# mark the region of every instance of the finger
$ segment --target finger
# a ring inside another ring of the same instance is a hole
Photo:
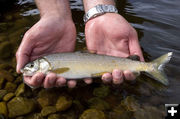
[[[84,82],[87,84],[90,84],[94,81],[90,78],[86,78],[85,80],[84,78]]]
[[[139,44],[138,38],[137,34],[135,30],[132,30],[134,31],[130,34],[129,39],[129,45],[130,55],[138,55],[139,56],[141,61],[144,61],[144,59],[141,48]]]
[[[56,80],[57,77],[55,73],[51,73],[47,74],[47,76],[45,78],[43,86],[44,84],[44,88],[51,88],[55,86]]]
[[[77,82],[73,80],[69,80],[67,83],[68,87],[70,88],[74,88],[76,86]]]
[[[127,70],[123,72],[124,74],[125,79],[128,80],[134,80],[136,77],[131,71]]]
[[[56,87],[60,87],[65,86],[66,82],[66,79],[62,77],[58,77],[56,81]]]
[[[38,74],[37,72],[34,76],[30,77],[25,76],[24,79],[24,81],[27,85],[35,87],[40,87],[42,83],[45,76],[43,73],[38,72]]]
[[[121,70],[117,69],[115,69],[115,71],[114,69],[112,73],[113,79],[113,83],[116,84],[121,84],[123,81],[123,72]]]
[[[102,81],[105,83],[110,83],[111,82],[113,77],[112,76],[110,73],[106,73],[102,75]]]
[[[31,39],[29,34],[27,31],[26,34],[25,34],[21,43],[16,53],[16,59],[17,63],[16,70],[19,74],[20,73],[20,69],[27,63],[29,62],[30,55],[32,50],[33,44],[29,42],[32,41],[29,39]]]

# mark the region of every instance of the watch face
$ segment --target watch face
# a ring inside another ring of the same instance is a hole
[[[104,7],[103,5],[103,9],[106,11],[109,11],[109,8],[112,8],[105,5]]]

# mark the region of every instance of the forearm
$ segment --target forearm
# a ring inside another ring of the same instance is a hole
[[[115,5],[115,4],[114,0],[83,0],[84,8],[85,12],[86,12],[93,7],[99,4],[104,4]]]
[[[53,16],[67,18],[71,18],[71,11],[69,5],[69,0],[35,0],[37,6],[40,12],[40,15],[41,17],[45,16],[49,17],[47,16]]]

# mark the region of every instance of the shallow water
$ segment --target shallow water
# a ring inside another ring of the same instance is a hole
[[[128,0],[126,1],[117,2],[117,6],[121,15],[122,15],[135,27],[138,32],[140,42],[146,61],[152,60],[159,56],[168,52],[174,52],[173,57],[171,61],[166,68],[166,72],[169,78],[170,84],[168,87],[165,87],[145,76],[141,76],[138,81],[129,83],[123,84],[120,88],[116,86],[110,86],[112,94],[107,97],[114,97],[106,101],[113,104],[112,108],[105,112],[110,113],[120,102],[128,96],[132,96],[138,101],[141,106],[146,105],[151,106],[162,109],[164,112],[163,107],[165,103],[180,103],[180,43],[180,22],[180,0],[175,0],[171,1],[167,0]],[[32,25],[38,21],[39,17],[39,12],[35,6],[34,2],[31,0],[19,0],[14,6],[14,8],[8,11],[1,14],[0,25],[0,43],[6,42],[10,42],[13,44],[12,49],[8,48],[8,56],[0,57],[0,64],[6,63],[10,63],[14,62],[14,55],[19,44],[24,34]],[[71,6],[73,18],[76,25],[77,31],[77,45],[76,50],[81,50],[85,48],[84,28],[84,24],[82,19],[84,13],[82,4],[80,0],[71,0]],[[99,84],[94,84],[83,88],[83,90],[89,90],[89,95],[87,94],[83,97],[92,97],[92,89],[99,87]],[[81,87],[73,91],[76,93],[70,93],[73,98],[80,99]],[[84,92],[88,94],[88,91]],[[7,53],[3,52],[5,54]]]

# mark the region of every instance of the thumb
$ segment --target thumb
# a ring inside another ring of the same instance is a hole
[[[29,39],[29,35],[27,35],[25,34],[21,43],[16,53],[16,58],[17,64],[16,69],[17,73],[20,73],[20,69],[23,68],[24,65],[29,62],[31,54],[32,49],[32,45],[31,41],[33,41]]]
[[[144,61],[144,59],[141,48],[139,44],[139,43],[136,31],[135,30],[130,34],[129,39],[129,47],[130,55],[138,55],[140,57],[140,61]]]

